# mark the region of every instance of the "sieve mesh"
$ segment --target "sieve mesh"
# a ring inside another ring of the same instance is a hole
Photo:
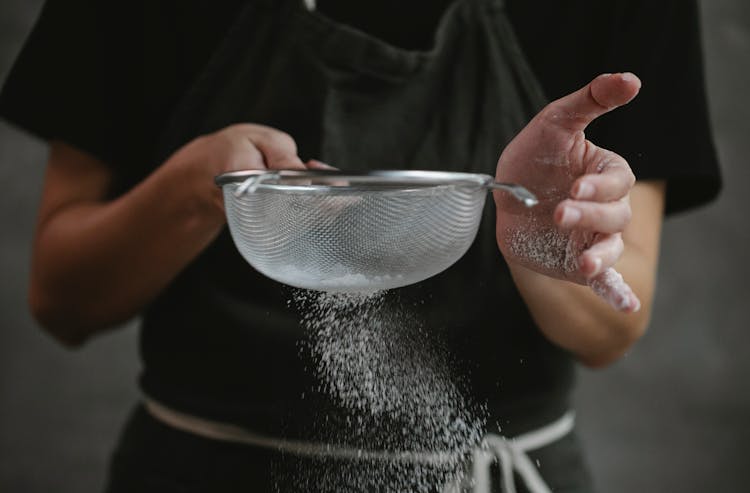
[[[265,183],[255,186],[251,192],[235,194],[240,184],[236,182],[222,185],[229,228],[238,250],[254,268],[268,277],[292,286],[325,291],[373,291],[398,287],[421,281],[446,269],[464,254],[475,238],[487,192],[483,187],[470,184],[435,184],[420,186],[391,184],[380,187],[370,181],[367,187],[325,186],[323,191],[307,186],[281,186]]]

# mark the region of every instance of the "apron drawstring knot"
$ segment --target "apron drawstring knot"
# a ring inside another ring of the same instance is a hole
[[[522,479],[530,493],[551,493],[552,491],[546,483],[527,453],[551,444],[559,440],[569,433],[574,427],[575,417],[573,412],[568,412],[556,421],[540,428],[512,438],[492,433],[487,434],[479,445],[473,450],[469,485],[453,484],[444,489],[444,493],[489,493],[493,492],[491,473],[493,464],[497,462],[500,472],[498,480],[503,493],[516,493],[515,473]]]

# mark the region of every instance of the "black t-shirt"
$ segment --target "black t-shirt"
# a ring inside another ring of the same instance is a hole
[[[242,0],[223,0],[217,3],[163,1],[157,2],[135,2],[119,8],[93,0],[48,0],[4,86],[0,106],[1,116],[43,139],[62,138],[114,165],[126,185],[131,185],[156,164],[142,156],[152,156],[158,134],[178,100],[202,68],[243,5]],[[591,140],[624,156],[640,179],[668,178],[667,213],[706,203],[718,193],[720,181],[707,113],[697,4],[693,1],[674,0],[659,2],[634,1],[598,2],[591,0],[507,0],[507,9],[527,58],[550,99],[557,98],[586,83],[598,73],[629,70],[639,75],[644,85],[635,101],[592,124],[587,133]],[[413,2],[382,1],[368,4],[338,0],[320,0],[318,8],[403,46],[424,47],[448,0]]]
[[[206,64],[245,2],[232,0],[207,3],[170,1],[133,3],[117,6],[86,0],[49,0],[10,74],[0,98],[0,115],[44,139],[63,139],[111,164],[116,180],[113,196],[136,184],[158,165],[157,146],[160,134],[176,105]],[[644,89],[631,104],[597,121],[586,133],[594,142],[626,156],[639,179],[667,179],[667,207],[670,212],[696,206],[713,198],[719,190],[719,175],[706,112],[696,3],[682,0],[596,2],[592,0],[543,1],[509,0],[507,10],[522,46],[549,99],[557,98],[583,85],[599,73],[629,70],[642,77]],[[208,252],[178,277],[159,299],[145,311],[142,346],[144,360],[143,389],[154,397],[183,410],[271,430],[276,427],[264,420],[311,387],[295,345],[300,336],[296,314],[284,304],[290,292],[268,279],[258,279],[252,298],[246,297],[248,268],[237,254],[230,258]],[[480,313],[467,309],[450,333],[463,335],[457,352],[472,364],[472,389],[479,399],[518,415],[528,409],[549,408],[551,416],[565,406],[572,379],[572,359],[540,335],[505,269],[493,290],[502,292],[502,330],[472,331],[497,314]],[[419,49],[429,46],[432,32],[447,2],[377,2],[354,11],[352,2],[318,1],[321,11],[401,46]],[[212,310],[219,306],[233,322],[219,327],[211,320]],[[440,302],[424,291],[427,306]],[[227,290],[201,289],[221,283]],[[195,303],[185,311],[186,299]]]

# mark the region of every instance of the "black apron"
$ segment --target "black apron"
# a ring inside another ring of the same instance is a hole
[[[303,160],[313,157],[345,170],[378,169],[422,169],[492,173],[501,150],[544,104],[543,93],[524,60],[500,0],[456,0],[445,12],[435,34],[434,46],[428,51],[404,50],[307,9],[301,0],[253,0],[243,9],[234,26],[175,112],[154,162],[159,162],[193,138],[241,122],[261,123],[293,135]],[[289,290],[255,272],[238,254],[226,230],[165,291],[144,313],[141,342],[145,369],[140,382],[145,393],[173,408],[276,435],[305,436],[316,400],[299,401],[300,390],[317,385],[298,356],[297,343],[302,336],[298,314],[288,308]],[[489,410],[488,423],[513,435],[554,420],[566,410],[574,370],[568,354],[550,343],[535,328],[495,244],[493,202],[489,200],[477,239],[467,254],[454,267],[422,283],[394,291],[389,298],[395,303],[419,302],[425,323],[446,342],[471,377],[470,389]],[[575,460],[567,462],[565,477],[585,478],[575,447],[568,446]],[[511,323],[498,322],[498,313]]]

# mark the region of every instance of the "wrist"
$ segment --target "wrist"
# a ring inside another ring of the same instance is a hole
[[[191,228],[221,229],[225,221],[225,217],[221,190],[214,182],[214,174],[208,165],[195,157],[191,156],[189,152],[180,151],[163,164],[157,173],[159,186],[164,192],[163,200],[168,202],[176,208],[175,212],[177,216],[185,220],[187,225]]]

